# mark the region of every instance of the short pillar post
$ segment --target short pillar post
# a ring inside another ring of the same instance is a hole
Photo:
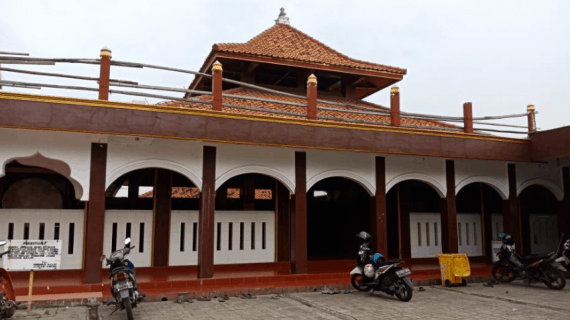
[[[98,100],[108,100],[109,94],[109,89],[111,57],[111,50],[105,47],[101,50],[100,57],[100,66],[99,89],[99,95]]]
[[[527,108],[528,128],[528,132],[531,133],[535,132],[536,131],[535,118],[535,109],[534,105],[528,105]]]
[[[308,118],[312,120],[316,120],[317,118],[317,80],[316,75],[312,74],[308,77],[307,84],[307,114]]]
[[[472,106],[472,102],[468,102],[463,104],[464,122],[464,132],[467,133],[473,133],[473,123]]]
[[[393,86],[390,91],[390,107],[391,125],[394,126],[400,126],[400,102],[399,89],[397,86]]]
[[[212,103],[213,110],[222,111],[222,74],[223,68],[222,70],[222,65],[218,60],[213,64],[212,71],[213,76],[212,81],[213,105]]]

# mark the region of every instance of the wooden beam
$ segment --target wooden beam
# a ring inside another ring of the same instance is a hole
[[[388,237],[387,216],[387,212],[386,208],[387,204],[385,187],[386,175],[385,168],[386,170],[385,157],[375,157],[375,164],[376,190],[374,205],[374,215],[375,221],[373,225],[375,234],[374,237],[376,240],[376,250],[388,257]]]
[[[288,77],[291,72],[286,72],[284,76],[283,76],[278,80],[274,83],[274,85],[278,85],[281,81]]]
[[[334,83],[327,88],[328,91],[332,91],[335,90],[341,86],[342,81],[340,80],[338,80],[338,81]]]
[[[214,248],[214,225],[215,203],[215,180],[216,158],[216,147],[208,146],[204,146],[203,153],[203,180],[202,191],[200,195],[199,222],[199,239],[198,266],[198,278],[213,278]]]
[[[259,63],[257,62],[251,62],[247,68],[246,72],[249,74],[253,73],[255,70],[259,65]]]
[[[446,160],[446,171],[447,193],[446,198],[441,199],[441,213],[442,249],[443,253],[457,253],[458,251],[457,217],[456,211],[455,184],[455,177],[454,160]]]

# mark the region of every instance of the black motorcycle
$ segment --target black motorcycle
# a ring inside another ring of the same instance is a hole
[[[564,243],[563,250],[563,251],[560,257],[555,260],[557,262],[561,264],[567,271],[564,272],[564,276],[567,278],[570,278],[570,239],[569,239]]]
[[[130,238],[127,238],[125,242],[125,247],[112,253],[110,257],[106,258],[106,265],[110,266],[111,292],[115,302],[111,301],[106,305],[115,304],[117,308],[110,314],[112,314],[118,310],[126,310],[128,320],[133,320],[133,313],[132,309],[136,307],[144,298],[144,294],[141,294],[136,285],[136,273],[134,269],[134,265],[127,259],[127,256],[134,247],[130,247]]]
[[[360,246],[359,254],[356,261],[357,265],[351,272],[351,283],[356,290],[361,291],[371,291],[371,295],[376,291],[381,291],[392,296],[395,295],[400,300],[406,302],[411,300],[413,292],[413,284],[409,276],[412,271],[408,268],[402,268],[398,266],[404,261],[400,260],[386,261],[380,253],[372,254],[367,242]]]
[[[560,290],[565,287],[566,281],[562,273],[567,271],[562,265],[555,261],[559,252],[553,252],[541,255],[530,255],[522,257],[515,252],[513,245],[503,244],[497,254],[499,260],[493,264],[492,271],[492,275],[495,280],[504,283],[508,283],[520,278],[528,285],[534,282],[542,282],[551,289]]]
[[[4,268],[0,268],[0,319],[5,319],[10,318],[14,315],[16,310],[15,297],[13,290],[11,279],[9,275]],[[10,253],[10,251],[6,251],[0,254],[0,259],[5,255]],[[7,241],[0,241],[0,247],[6,245]]]

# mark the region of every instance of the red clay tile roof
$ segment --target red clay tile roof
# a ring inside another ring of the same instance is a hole
[[[174,198],[199,198],[199,192],[197,188],[195,187],[173,187],[171,197]],[[139,198],[153,198],[153,191],[150,191],[143,194],[139,195]]]
[[[400,68],[382,65],[353,59],[336,51],[304,33],[289,25],[282,24],[278,24],[266,30],[257,36],[245,43],[229,43],[215,44],[212,51],[226,52],[258,56],[282,59],[315,64],[355,69],[359,69],[380,72],[384,72],[401,75],[406,74],[406,70]]]
[[[245,107],[249,107],[297,113],[306,115],[307,111],[305,107],[290,105],[286,105],[269,102],[223,97],[222,103]],[[390,117],[381,115],[372,115],[340,112],[338,111],[318,110],[318,116],[334,117],[339,120],[316,120],[336,123],[341,122],[346,124],[348,122],[340,120],[343,118],[354,120],[374,121],[381,125],[390,125]],[[254,97],[306,104],[306,100],[242,87],[224,91],[224,93],[250,97]],[[242,114],[259,115],[281,118],[304,119],[308,118],[305,116],[301,116],[278,114],[266,112],[259,110],[247,110],[223,107],[223,112]],[[319,97],[320,99],[364,107],[373,108],[381,110],[389,110],[388,108],[360,100],[329,96],[331,97]],[[401,117],[401,125],[434,127],[441,128],[455,128],[455,126],[435,121],[405,118]],[[168,101],[160,105],[177,106],[183,108],[188,108],[206,110],[212,110],[211,104],[206,104],[178,101]],[[354,109],[321,103],[318,103],[318,107],[326,107],[339,109],[356,110]],[[200,96],[196,98],[207,101],[212,101],[212,96]]]

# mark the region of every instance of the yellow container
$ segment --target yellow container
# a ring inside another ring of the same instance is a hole
[[[468,258],[466,254],[438,254],[437,257],[438,257],[441,271],[442,281],[443,286],[451,287],[451,285],[458,284],[465,286],[468,285],[465,278],[470,276],[470,267]]]

